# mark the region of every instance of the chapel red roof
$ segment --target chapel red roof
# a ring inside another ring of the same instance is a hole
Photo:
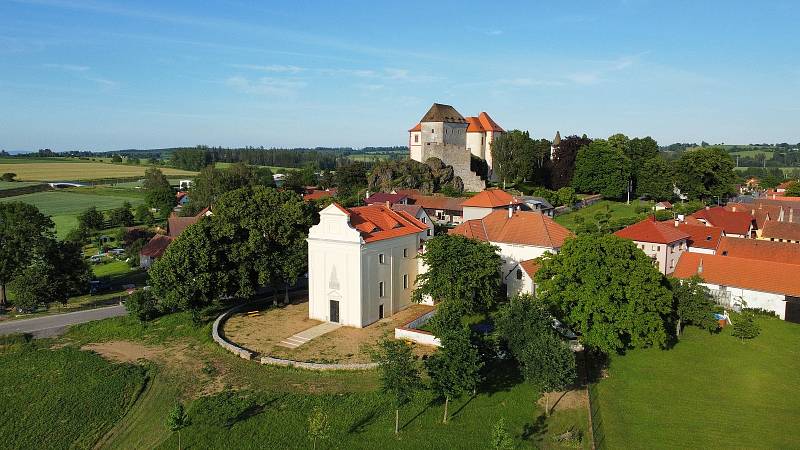
[[[345,209],[350,216],[350,224],[360,232],[365,243],[403,236],[426,231],[428,227],[405,211],[394,211],[381,204],[375,204],[366,206]],[[339,204],[334,203],[338,207],[345,210]]]
[[[707,283],[747,289],[762,292],[776,293],[781,295],[800,296],[800,278],[797,265],[770,261],[759,261],[754,269],[752,259],[726,256],[684,252],[679,259],[673,275],[677,278],[688,278],[694,275],[698,275]]]
[[[516,211],[509,217],[508,212],[503,209],[495,211],[481,219],[474,219],[466,221],[450,230],[448,234],[459,234],[467,237],[490,242],[508,243],[551,248],[560,248],[566,239],[573,236],[572,232],[554,221],[549,217],[537,211]]]
[[[672,225],[655,221],[654,217],[651,216],[646,219],[615,232],[614,234],[622,238],[643,242],[658,243],[669,244],[683,239],[687,239],[691,236]]]

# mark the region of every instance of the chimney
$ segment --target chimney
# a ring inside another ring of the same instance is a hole
[[[703,261],[701,257],[697,270],[698,275],[703,273]]]
[[[508,218],[511,218],[513,215],[513,204],[510,200],[509,202],[508,211]]]
[[[793,209],[791,206],[789,209],[789,222],[792,223],[793,221]]]
[[[366,190],[365,193],[365,199],[368,199],[370,195],[370,194],[369,190]]]
[[[385,203],[385,205],[387,209],[391,209],[391,205],[389,201],[387,200]]]
[[[705,210],[710,210],[710,208],[707,204],[705,207]]]
[[[753,216],[754,218],[755,214],[755,209],[752,209],[751,212],[751,216]]]

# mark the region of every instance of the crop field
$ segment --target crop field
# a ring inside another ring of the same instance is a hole
[[[3,448],[26,449],[50,448],[55,449],[79,448],[88,449],[120,419],[135,401],[145,382],[145,372],[142,367],[129,364],[113,364],[95,354],[68,347],[51,351],[34,344],[15,344],[6,348],[0,347],[0,441]]]
[[[57,235],[62,237],[77,225],[77,215],[92,206],[96,207],[100,210],[107,210],[119,207],[126,201],[130,202],[134,207],[144,201],[141,193],[123,190],[114,190],[99,188],[76,188],[85,191],[73,190],[58,190],[34,193],[4,198],[0,198],[0,202],[19,201],[34,205],[44,214],[50,216],[55,223]]]
[[[32,162],[28,161],[20,162],[21,159],[5,158],[0,160],[0,173],[12,172],[17,174],[17,179],[23,181],[76,181],[106,178],[143,176],[148,166],[143,165],[139,166],[103,163],[99,162],[89,162],[81,160],[61,160],[57,162]],[[161,167],[162,172],[168,176],[187,176],[196,175],[196,173],[172,168]],[[9,163],[10,159],[14,161]]]
[[[773,319],[758,319],[763,332],[753,340],[743,342],[731,336],[729,327],[714,335],[689,326],[675,347],[669,350],[650,349],[634,350],[623,356],[614,356],[608,370],[608,377],[600,381],[596,388],[605,448],[796,448],[800,445],[796,424],[800,422],[800,391],[796,388],[800,366],[795,351],[800,345],[800,325]]]

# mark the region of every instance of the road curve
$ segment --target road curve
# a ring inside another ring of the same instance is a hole
[[[49,337],[55,336],[62,333],[69,326],[113,317],[122,316],[128,313],[123,305],[114,305],[114,306],[98,308],[80,311],[51,315],[29,319],[12,320],[0,322],[0,335],[5,335],[19,333],[28,333],[38,338]]]

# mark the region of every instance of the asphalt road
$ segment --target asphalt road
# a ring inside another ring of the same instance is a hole
[[[55,336],[63,332],[69,326],[113,317],[122,316],[127,313],[124,305],[116,305],[112,306],[86,310],[60,314],[51,315],[29,319],[11,320],[0,322],[0,335],[5,335],[19,333],[28,333],[38,338],[49,337]]]

